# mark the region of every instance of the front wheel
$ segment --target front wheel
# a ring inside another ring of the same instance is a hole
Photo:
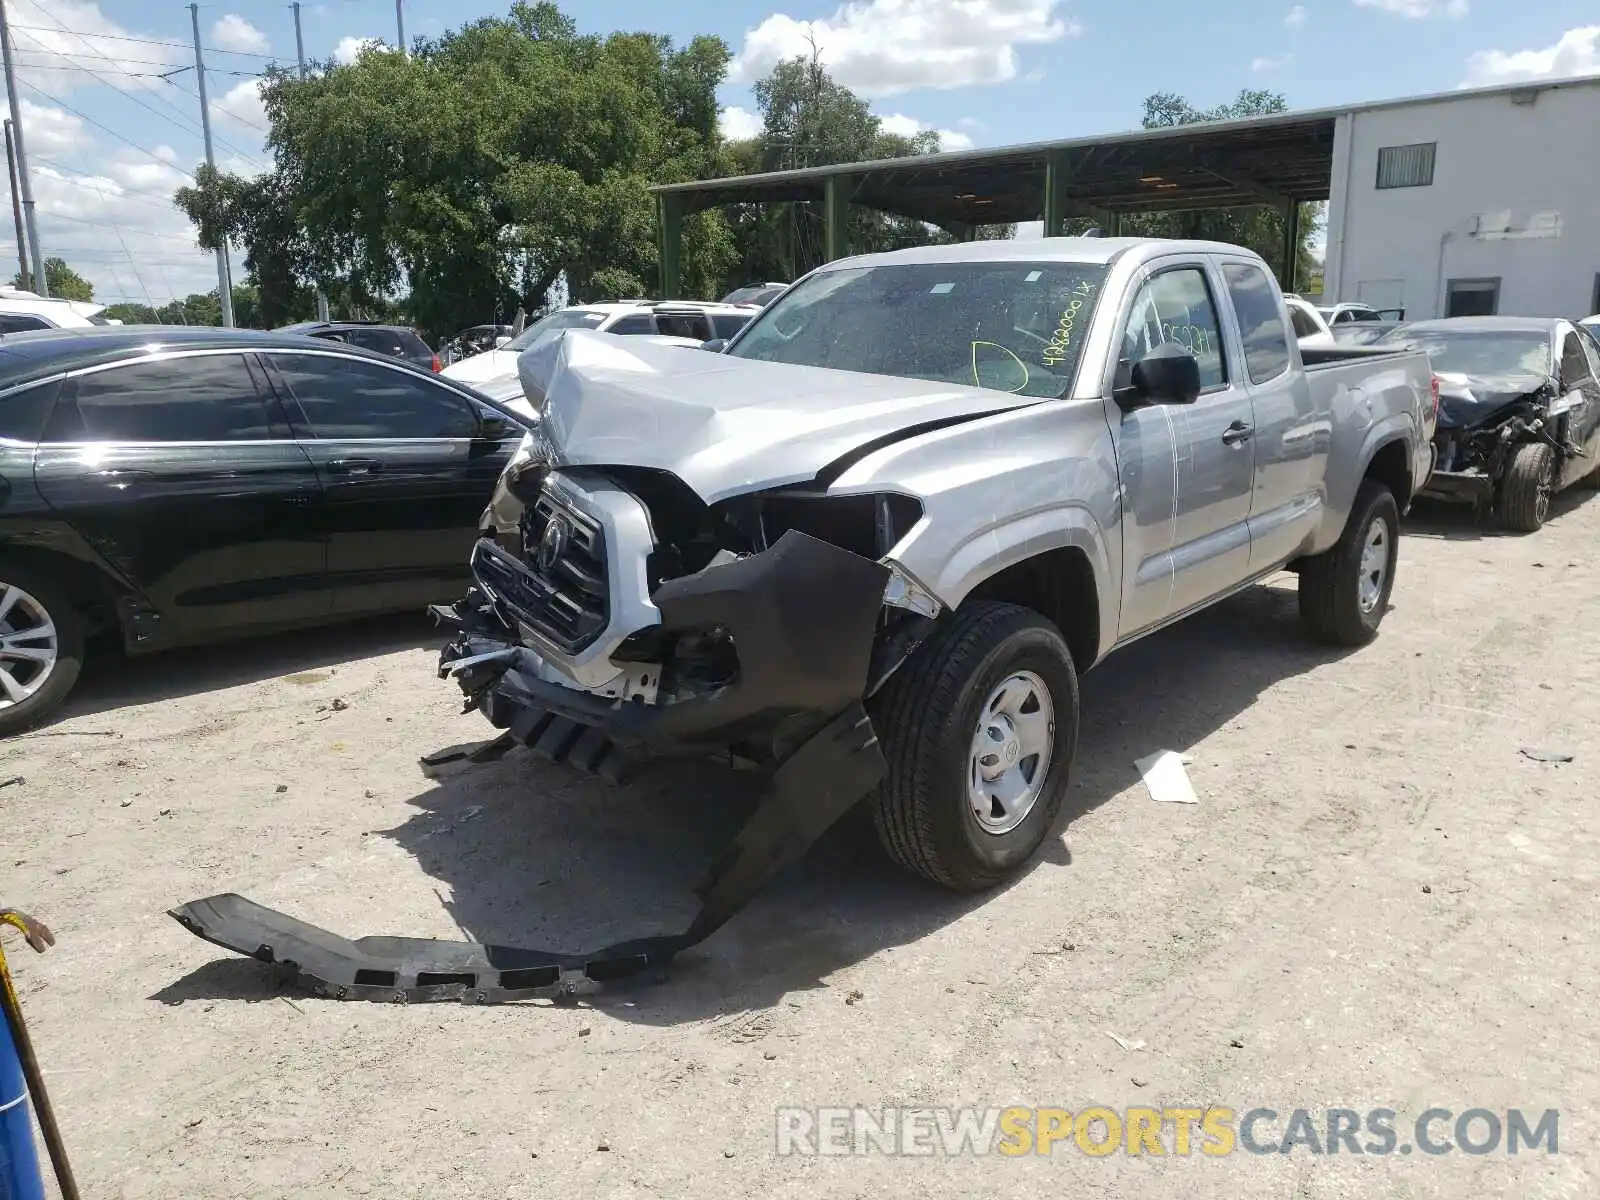
[[[1516,447],[1508,465],[1499,498],[1499,509],[1502,522],[1508,529],[1529,533],[1538,531],[1547,520],[1556,477],[1557,461],[1554,450],[1545,443],[1525,443]]]
[[[892,858],[905,868],[956,891],[973,892],[994,887],[1021,869],[1047,836],[1060,809],[1077,740],[1079,713],[1078,681],[1071,654],[1057,627],[1035,612],[1012,604],[972,600],[950,615],[874,699],[870,708],[890,768],[872,807],[878,837]]]
[[[83,655],[84,629],[82,618],[66,591],[47,575],[22,565],[0,562],[0,736],[11,734],[43,719],[63,701],[77,680]]]
[[[1372,642],[1387,608],[1398,559],[1399,511],[1394,495],[1383,485],[1369,479],[1362,482],[1347,523],[1338,542],[1328,550],[1303,562],[1299,576],[1299,611],[1307,631],[1315,640],[1333,645],[1360,646]]]

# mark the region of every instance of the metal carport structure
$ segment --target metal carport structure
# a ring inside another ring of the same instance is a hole
[[[1285,236],[1279,277],[1289,279],[1299,236],[1299,203],[1329,199],[1336,121],[1346,108],[1134,131],[1119,134],[657,185],[662,296],[678,299],[681,289],[681,227],[684,216],[717,206],[809,200],[824,205],[827,259],[847,256],[847,211],[852,203],[939,225],[959,237],[970,237],[979,225],[1042,220],[1045,236],[1059,236],[1070,218],[1090,218],[1115,235],[1122,214],[1269,205],[1285,212]]]

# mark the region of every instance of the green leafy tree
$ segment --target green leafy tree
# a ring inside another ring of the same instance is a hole
[[[1282,211],[1269,205],[1232,208],[1124,215],[1120,226],[1124,235],[1210,239],[1244,246],[1260,254],[1280,274],[1282,270],[1284,223]],[[1245,89],[1230,103],[1199,110],[1174,93],[1155,93],[1145,99],[1143,126],[1149,129],[1261,116],[1287,111],[1285,98],[1268,91]],[[1312,249],[1326,219],[1322,203],[1300,204],[1300,225],[1294,278],[1280,281],[1285,290],[1307,285],[1314,277],[1320,277],[1321,264]]]
[[[938,134],[927,130],[911,138],[884,132],[880,121],[861,98],[832,79],[814,52],[779,64],[753,88],[763,127],[755,139],[725,144],[720,164],[724,174],[743,174],[911,156],[940,150]],[[825,214],[821,203],[797,202],[785,204],[733,206],[728,217],[737,266],[732,284],[769,279],[792,280],[825,260]],[[951,240],[952,234],[916,219],[857,206],[852,207],[847,226],[851,253],[867,253]],[[1015,226],[983,226],[976,235],[985,238],[1012,237]]]
[[[74,270],[60,257],[51,257],[44,260],[44,271],[50,297],[87,302],[93,301],[93,285]],[[13,279],[12,287],[32,289],[31,281],[26,283],[20,271]]]
[[[175,200],[199,227],[201,244],[211,249],[227,238],[243,246],[265,323],[282,323],[304,307],[310,288],[321,286],[337,316],[394,303],[403,293],[409,318],[437,337],[466,324],[542,307],[551,285],[564,274],[572,297],[586,301],[647,294],[657,287],[656,220],[649,184],[711,174],[718,143],[716,91],[725,74],[730,51],[718,38],[696,38],[683,48],[650,34],[583,35],[553,3],[517,3],[506,17],[483,18],[433,40],[418,40],[411,55],[371,48],[350,65],[318,64],[304,81],[286,71],[269,72],[262,91],[275,169],[253,180],[204,170]],[[684,281],[699,289],[720,282],[732,249],[721,213],[706,213],[685,223]]]

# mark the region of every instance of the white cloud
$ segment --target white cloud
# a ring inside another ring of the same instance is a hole
[[[58,108],[34,102],[25,97],[20,97],[20,107],[29,155],[46,157],[81,152],[94,144],[83,119]]]
[[[1523,81],[1554,79],[1600,73],[1600,25],[1589,25],[1568,30],[1552,45],[1543,49],[1508,52],[1493,50],[1475,53],[1467,59],[1467,77],[1461,87],[1487,86]]]
[[[384,48],[385,44],[380,38],[344,37],[336,45],[334,55],[336,62],[347,65],[354,63],[363,51],[368,48]]]
[[[763,128],[763,120],[759,114],[737,106],[729,106],[722,109],[719,114],[719,128],[723,137],[730,140],[744,140],[752,138],[760,134]]]
[[[71,171],[40,163],[32,170],[41,246],[46,256],[60,256],[94,285],[96,299],[106,304],[128,299],[160,305],[173,297],[212,290],[216,285],[215,256],[196,247],[194,228],[170,200],[173,192],[191,180],[179,167],[128,154],[101,163],[93,172]],[[8,241],[3,252],[14,262],[15,246]],[[236,278],[243,270],[236,254],[234,266]],[[168,146],[156,150],[176,157]]]
[[[241,80],[220,98],[212,101],[210,107],[214,115],[259,132],[266,130],[268,122],[261,96],[262,81],[257,79]]]
[[[1355,6],[1376,9],[1408,19],[1418,20],[1440,15],[1456,18],[1464,17],[1469,10],[1468,0],[1354,0]]]
[[[879,116],[880,128],[884,133],[909,139],[931,129],[938,134],[941,151],[955,151],[969,149],[974,145],[973,137],[965,133],[947,129],[934,129],[915,118],[902,113]]]
[[[265,34],[240,15],[229,13],[218,19],[212,27],[210,41],[217,49],[254,54],[265,54],[270,48],[270,42]]]
[[[1293,28],[1302,26],[1307,22],[1308,12],[1304,5],[1296,4],[1289,9],[1284,18],[1284,25]]]
[[[948,88],[1009,81],[1019,76],[1017,49],[1022,45],[1051,43],[1081,33],[1081,26],[1059,14],[1060,0],[848,0],[829,17],[805,22],[778,12],[746,32],[744,45],[729,68],[731,81],[750,83],[768,74],[779,62],[809,54],[814,40],[820,60],[837,82],[866,96],[881,96],[921,88]]]
[[[1252,60],[1250,66],[1252,71],[1257,73],[1275,70],[1289,65],[1292,61],[1292,56],[1285,55],[1277,58],[1267,57],[1258,57]]]
[[[193,52],[182,45],[122,40],[133,37],[171,44],[175,39],[124,27],[103,14],[97,4],[79,0],[7,0],[19,80],[55,96],[109,82],[125,90],[166,88],[164,83],[153,76],[164,69],[192,65]]]

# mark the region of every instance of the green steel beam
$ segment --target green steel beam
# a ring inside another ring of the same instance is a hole
[[[1298,202],[1290,201],[1283,208],[1283,226],[1284,232],[1280,278],[1282,289],[1291,293],[1296,291],[1296,276],[1301,226],[1300,219],[1300,206]]]
[[[672,193],[658,193],[659,281],[662,299],[681,299],[681,262],[683,199],[681,195]]]
[[[825,257],[828,262],[849,256],[848,222],[850,199],[854,189],[854,179],[848,175],[829,175],[825,183]]]
[[[1045,168],[1045,187],[1043,221],[1043,237],[1063,236],[1072,205],[1067,195],[1068,169],[1067,155],[1058,151],[1047,154]]]

